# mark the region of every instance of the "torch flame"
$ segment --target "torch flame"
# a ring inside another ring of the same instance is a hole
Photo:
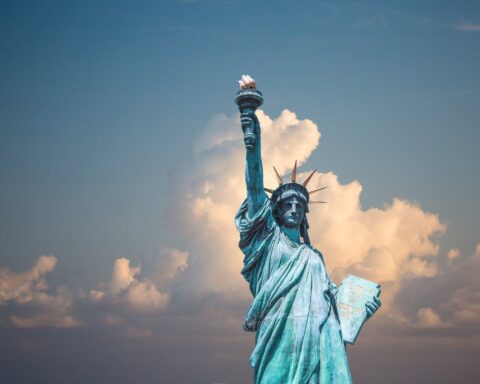
[[[241,79],[238,81],[240,86],[240,89],[256,89],[256,83],[254,79],[248,75],[242,75]]]

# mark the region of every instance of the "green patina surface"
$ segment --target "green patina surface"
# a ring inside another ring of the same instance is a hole
[[[254,299],[245,319],[244,329],[256,332],[256,345],[249,361],[254,370],[254,382],[263,384],[270,383],[351,383],[349,367],[335,306],[334,293],[335,288],[329,279],[321,253],[309,245],[292,242],[283,232],[273,216],[271,203],[268,197],[253,217],[249,218],[247,214],[247,200],[242,204],[236,216],[235,221],[241,237],[239,245],[245,256],[242,274],[248,282]]]
[[[335,297],[337,290],[328,275],[322,254],[310,245],[307,215],[309,203],[322,203],[322,201],[310,201],[310,194],[325,188],[321,188],[310,192],[305,188],[315,171],[300,184],[296,182],[297,162],[292,170],[291,182],[285,183],[274,167],[279,186],[276,190],[264,189],[261,149],[261,128],[254,111],[263,103],[263,96],[256,88],[256,82],[248,76],[243,76],[235,100],[239,108],[246,152],[245,178],[247,195],[234,220],[240,235],[239,246],[244,254],[243,276],[250,285],[253,301],[244,320],[244,330],[256,333],[256,344],[249,361],[254,370],[254,383],[259,384],[348,384],[352,382]],[[368,301],[363,308],[359,308],[363,321],[378,309],[380,303],[378,299],[374,302]],[[266,195],[265,190],[272,194],[271,199]]]

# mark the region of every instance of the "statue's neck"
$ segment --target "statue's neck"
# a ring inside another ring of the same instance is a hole
[[[293,228],[291,227],[287,227],[283,225],[281,227],[282,232],[293,242],[300,244],[301,243],[300,238],[300,228],[298,227]]]

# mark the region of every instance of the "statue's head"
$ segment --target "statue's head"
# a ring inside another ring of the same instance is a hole
[[[291,183],[287,184],[284,184],[278,188],[272,195],[273,214],[277,223],[288,228],[298,228],[305,243],[309,244],[310,242],[308,235],[308,223],[306,215],[308,211],[308,191],[302,185],[295,183]]]
[[[308,204],[303,195],[295,191],[287,191],[291,193],[286,193],[287,196],[281,199],[275,204],[274,209],[274,215],[277,221],[280,224],[290,228],[295,228],[300,227],[303,221],[308,210]]]
[[[299,228],[301,237],[303,238],[305,243],[309,244],[308,229],[309,227],[306,214],[309,211],[308,204],[313,203],[325,203],[322,201],[310,201],[310,194],[320,191],[327,187],[319,188],[309,192],[306,187],[311,178],[317,170],[313,171],[302,184],[296,183],[296,178],[297,162],[295,161],[290,183],[285,184],[277,171],[275,167],[274,168],[279,184],[278,188],[274,190],[273,189],[265,188],[267,192],[271,193],[271,199],[273,214],[276,222],[289,228]]]

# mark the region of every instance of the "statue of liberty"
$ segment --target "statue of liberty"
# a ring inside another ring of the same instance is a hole
[[[306,187],[315,171],[301,184],[296,181],[296,161],[290,182],[285,183],[274,167],[279,184],[275,190],[264,188],[261,149],[261,138],[260,125],[254,111],[263,101],[262,94],[257,90],[254,80],[247,76],[243,76],[240,85],[241,89],[237,94],[236,100],[241,112],[240,116],[246,150],[245,178],[248,196],[241,206],[235,218],[235,223],[240,234],[239,246],[244,255],[244,265],[241,272],[249,285],[254,299],[244,319],[244,330],[256,333],[256,344],[249,361],[254,371],[254,383],[259,384],[324,384],[333,383],[346,384],[351,383],[351,376],[335,298],[337,287],[330,281],[322,254],[309,243],[307,215],[309,203],[321,203],[310,199],[310,195],[321,190],[308,191]],[[380,301],[376,298],[366,304],[366,313],[369,318],[380,307]]]

